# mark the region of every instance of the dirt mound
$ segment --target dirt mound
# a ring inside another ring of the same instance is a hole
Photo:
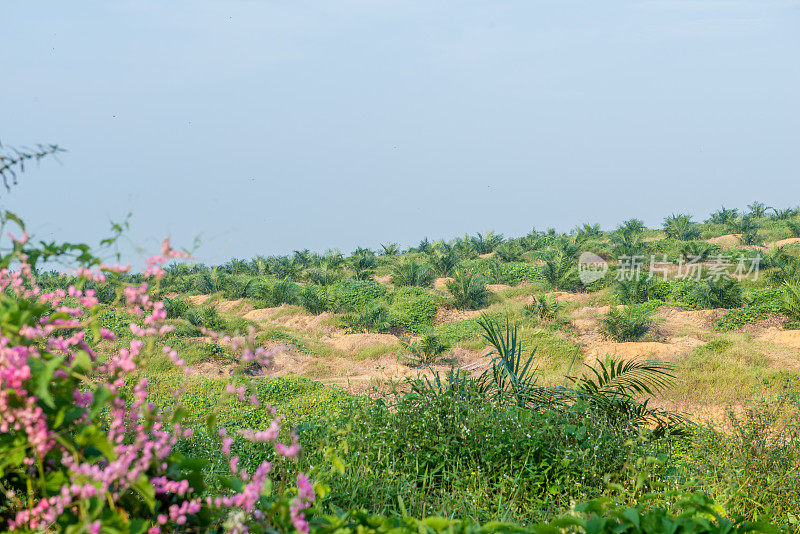
[[[724,235],[708,239],[705,241],[711,244],[716,244],[725,247],[737,246],[741,243],[740,239],[742,234],[727,234]]]
[[[244,314],[243,318],[253,321],[258,323],[268,321],[276,315],[286,309],[286,305],[281,305],[281,306],[269,308],[255,309]]]
[[[337,327],[329,324],[324,324],[329,320],[331,316],[330,312],[325,312],[319,315],[312,315],[300,309],[293,309],[284,303],[283,305],[276,307],[260,309],[256,309],[244,314],[243,318],[259,323],[280,326],[308,332],[320,332],[329,336],[341,331]]]
[[[453,280],[453,278],[449,277],[444,277],[440,278],[436,278],[434,281],[434,289],[441,290],[445,290],[448,282]]]
[[[495,252],[493,250],[492,252],[484,254],[480,254],[479,257],[479,258],[483,259],[492,258],[495,254]]]
[[[191,295],[186,297],[186,300],[192,305],[197,306],[201,305],[207,301],[210,297],[210,295]]]
[[[460,347],[456,347],[450,351],[449,357],[455,360],[456,366],[475,374],[479,374],[485,369],[491,366],[492,359],[488,356],[492,349],[488,346],[480,350],[471,350]]]
[[[294,351],[286,350],[282,350],[273,355],[272,360],[272,365],[258,374],[261,376],[267,376],[272,377],[304,373],[314,366],[317,361],[315,357],[298,353]]]
[[[273,318],[270,322],[282,326],[298,330],[309,332],[320,332],[329,336],[337,334],[340,330],[335,326],[330,324],[326,324],[326,321],[330,319],[331,315],[328,311],[318,315],[313,315],[304,313],[280,315]]]
[[[392,275],[388,274],[387,275],[381,276],[375,276],[374,279],[375,281],[384,285],[391,285],[391,283]]]
[[[220,378],[230,376],[235,367],[235,366],[232,362],[223,360],[209,360],[190,365],[186,368],[186,372],[191,375],[206,378]]]
[[[663,307],[658,310],[657,317],[663,322],[659,325],[659,329],[663,334],[673,336],[710,328],[723,316],[730,310],[722,309],[686,310],[675,307]]]
[[[432,322],[436,325],[451,323],[473,318],[481,316],[481,310],[460,310],[449,308],[437,308],[436,313]]]
[[[697,338],[687,336],[678,338],[671,338],[666,342],[630,342],[618,343],[605,341],[586,347],[585,353],[589,361],[602,359],[607,356],[613,356],[624,359],[654,359],[672,361],[690,352],[695,348],[705,343]]]
[[[757,337],[770,330],[776,329],[777,330],[782,330],[788,319],[787,317],[777,314],[773,314],[764,319],[751,324],[747,324],[738,329],[739,331],[750,335],[754,337]]]
[[[575,293],[559,291],[551,294],[558,300],[565,302],[584,302],[592,298],[592,294],[588,293]]]
[[[239,299],[231,300],[223,300],[215,303],[215,308],[219,313],[228,314],[234,314],[232,313],[241,314],[246,313],[254,309],[251,305],[246,303],[244,297]]]
[[[582,307],[575,310],[571,313],[571,316],[576,317],[588,317],[606,315],[610,311],[611,307],[607,305],[603,306],[595,307],[590,306]],[[625,305],[620,305],[619,308],[625,308]]]
[[[494,293],[496,293],[510,288],[511,286],[504,284],[486,284],[486,289]]]
[[[796,244],[800,244],[800,238],[796,237],[794,238],[790,238],[777,241],[766,244],[770,248],[775,248],[788,245]]]
[[[356,351],[367,347],[381,345],[389,345],[398,343],[398,338],[390,334],[359,333],[357,334],[347,334],[325,340],[325,342],[340,351],[347,352]]]
[[[757,338],[759,341],[763,341],[796,349],[800,349],[800,330],[782,330],[773,327],[766,331]]]

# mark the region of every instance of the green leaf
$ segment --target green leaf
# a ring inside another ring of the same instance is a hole
[[[138,481],[131,486],[142,498],[150,511],[154,512],[156,503],[155,493],[155,489],[148,479],[146,475],[141,475]]]
[[[62,363],[66,356],[61,356],[54,357],[47,362],[40,357],[31,357],[27,358],[27,362],[30,368],[34,386],[33,391],[40,400],[50,408],[55,408],[55,404],[49,388],[55,371]]]

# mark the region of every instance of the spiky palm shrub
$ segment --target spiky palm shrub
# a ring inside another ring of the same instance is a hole
[[[276,282],[270,289],[270,293],[269,298],[273,306],[278,306],[285,303],[288,304],[296,304],[298,300],[298,286],[294,283],[287,279]]]
[[[523,307],[523,313],[528,316],[533,318],[541,322],[550,322],[557,321],[563,308],[561,304],[553,295],[532,296],[532,303]]]
[[[518,328],[516,324],[511,325],[507,316],[504,329],[500,323],[483,314],[478,322],[483,331],[482,336],[493,349],[489,354],[492,358],[492,367],[484,373],[479,380],[483,387],[499,402],[512,404],[522,407],[531,407],[549,403],[551,396],[547,389],[538,384],[538,371],[534,364],[536,348],[526,357],[523,352],[523,345],[518,333]]]
[[[316,315],[322,313],[328,309],[328,304],[327,293],[325,287],[313,284],[306,284],[300,292],[298,299],[301,305],[309,312]]]
[[[456,251],[460,258],[465,259],[471,259],[477,257],[479,253],[476,249],[471,239],[468,235],[462,237],[453,239],[451,243],[455,251]]]
[[[611,234],[611,238],[612,250],[616,257],[631,257],[639,255],[645,255],[647,251],[647,246],[643,239],[643,233],[638,231],[621,227]]]
[[[460,258],[454,248],[448,245],[445,245],[430,252],[427,256],[427,261],[431,268],[434,274],[440,277],[450,277],[454,273],[460,262]]]
[[[800,261],[791,254],[786,246],[782,246],[769,251],[763,258],[761,264],[762,269],[769,269],[766,276],[773,281],[782,284],[786,281],[791,281],[800,279]]]
[[[422,336],[420,340],[415,341],[404,339],[400,340],[402,346],[409,354],[407,357],[407,364],[414,366],[426,366],[433,365],[439,362],[444,354],[449,350],[450,346],[435,334],[428,332]]]
[[[709,258],[718,248],[715,248],[715,245],[701,241],[690,241],[682,245],[678,253],[685,258],[695,261],[703,261]]]
[[[800,220],[795,221],[793,220],[787,220],[786,223],[787,227],[789,230],[792,237],[800,237]]]
[[[269,257],[267,264],[269,272],[277,278],[294,280],[297,279],[303,267],[293,259],[287,256]]]
[[[457,270],[454,275],[453,280],[448,281],[447,288],[452,296],[452,303],[458,309],[478,309],[486,306],[490,292],[486,289],[483,277],[470,270]]]
[[[623,278],[615,281],[613,288],[613,294],[621,304],[631,305],[643,303],[649,301],[652,285],[652,281],[643,276],[637,276],[630,279]]]
[[[623,221],[619,228],[627,231],[638,232],[642,232],[646,229],[645,225],[643,221],[637,218],[634,218]]]
[[[365,249],[358,249],[349,259],[349,264],[353,271],[353,277],[358,280],[366,280],[371,279],[377,266],[377,259],[373,252]]]
[[[541,269],[542,275],[545,280],[550,287],[555,290],[564,290],[568,291],[576,289],[580,284],[577,272],[577,264],[574,258],[561,251],[555,251],[544,258],[544,264]]]
[[[394,285],[399,287],[408,286],[427,287],[431,285],[433,281],[433,274],[429,266],[420,261],[406,257],[397,262],[392,269],[391,276],[391,280]]]
[[[227,276],[220,272],[217,267],[215,267],[209,271],[201,272],[195,282],[195,288],[199,293],[206,294],[210,294],[222,291],[227,281]]]
[[[693,288],[689,294],[689,300],[696,308],[705,308],[709,309],[716,308],[735,308],[741,306],[743,302],[741,284],[732,279],[721,278],[720,280],[708,280],[704,283]]]
[[[547,238],[541,233],[534,228],[525,236],[520,239],[520,243],[524,250],[529,251],[539,250],[547,246]]]
[[[502,244],[496,248],[495,252],[498,259],[505,262],[517,262],[522,260],[524,252],[523,248],[516,242],[509,241]]]
[[[761,218],[765,217],[768,208],[761,202],[756,201],[748,206],[749,211],[749,215],[755,218]]]
[[[381,251],[381,255],[386,256],[395,256],[401,253],[397,243],[389,243],[380,245],[382,249]]]
[[[751,215],[746,215],[728,224],[729,227],[733,233],[741,234],[739,240],[744,245],[756,245],[761,243],[761,240],[758,231],[760,227],[759,223]]]
[[[692,216],[687,214],[672,214],[664,219],[663,226],[664,231],[667,237],[684,241],[694,240],[700,237],[700,231],[696,223],[692,222]]]
[[[723,206],[720,210],[712,213],[709,218],[708,222],[725,225],[732,223],[737,219],[738,215],[738,210],[734,208],[735,209],[728,209]]]
[[[566,258],[576,261],[582,252],[581,245],[573,236],[559,235],[553,234],[547,236],[551,253],[559,253]]]
[[[659,437],[669,433],[676,434],[683,434],[688,423],[684,418],[674,413],[648,407],[648,399],[641,403],[636,399],[644,395],[655,395],[674,384],[674,367],[666,363],[650,360],[624,360],[608,356],[603,360],[599,361],[580,377],[566,377],[573,385],[570,396],[586,403],[613,424],[631,425],[637,427],[647,426],[653,429],[653,436]]]
[[[395,325],[396,321],[391,312],[387,303],[383,301],[371,301],[361,308],[361,310],[355,313],[348,313],[343,316],[343,321],[351,330],[358,331],[365,331],[383,333],[389,332]]]
[[[294,251],[292,259],[295,264],[298,265],[301,270],[310,266],[316,263],[317,259],[317,255],[313,252],[308,249],[304,249],[302,250],[296,250]]]
[[[782,309],[792,322],[796,323],[800,323],[800,283],[793,281],[785,281],[783,285],[783,296]]]
[[[226,280],[223,290],[223,294],[226,299],[235,299],[244,298],[252,296],[257,282],[257,278],[251,278],[245,281],[234,278]]]
[[[600,332],[607,338],[617,342],[633,342],[641,340],[653,327],[653,310],[636,306],[629,306],[623,309],[618,307],[612,308],[606,316],[601,319],[601,325]]]
[[[343,255],[339,250],[335,249],[328,249],[323,255],[320,259],[320,266],[327,267],[331,269],[338,269],[342,268],[346,265],[346,261]]]
[[[225,273],[235,275],[252,274],[250,266],[246,261],[234,258],[227,263],[221,266],[221,270]]]
[[[786,220],[790,219],[798,214],[798,208],[790,208],[782,209],[770,208],[773,212],[770,218],[774,220]]]
[[[331,285],[337,282],[343,278],[344,274],[341,267],[331,267],[326,262],[322,262],[321,266],[316,268],[310,269],[307,273],[306,277],[309,282],[323,286]]]
[[[504,239],[503,235],[490,230],[485,234],[478,233],[474,236],[470,238],[471,243],[478,254],[485,254],[493,252],[499,245],[503,243]]]
[[[164,307],[168,319],[173,319],[180,318],[183,314],[188,308],[188,304],[182,299],[178,298],[174,299],[166,298],[163,299]]]
[[[416,251],[422,253],[426,253],[430,252],[433,247],[432,243],[431,243],[427,237],[424,237],[420,242],[416,248]]]
[[[573,232],[577,241],[580,242],[584,242],[590,239],[595,238],[599,238],[602,234],[600,224],[594,224],[584,223],[583,225],[574,229]]]

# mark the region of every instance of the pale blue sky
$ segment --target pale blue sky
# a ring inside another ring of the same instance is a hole
[[[22,214],[40,237],[95,241],[104,234],[109,222],[133,211],[131,240],[154,249],[164,234],[187,246],[199,234],[204,242],[197,258],[210,262],[300,249],[352,248],[394,241],[402,244],[492,229],[512,236],[551,226],[566,230],[582,222],[599,222],[607,229],[632,216],[656,226],[671,211],[689,211],[701,219],[721,204],[740,207],[756,199],[779,206],[800,204],[800,1],[402,1],[377,0],[107,1],[82,2],[3,0],[2,13],[0,95],[0,141],[14,145],[56,141],[70,151],[59,159],[32,169],[2,204]]]

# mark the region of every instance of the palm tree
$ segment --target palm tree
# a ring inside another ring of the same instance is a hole
[[[663,228],[667,237],[684,241],[697,239],[700,235],[700,231],[696,223],[692,222],[692,216],[687,214],[672,214],[664,219]]]
[[[429,267],[421,262],[407,257],[402,259],[393,266],[391,277],[392,283],[396,286],[413,286],[426,287],[431,285],[433,281],[433,276]]]
[[[489,293],[485,286],[483,278],[471,271],[461,270],[457,270],[452,280],[448,281],[447,288],[453,297],[453,305],[459,309],[477,309],[486,305],[488,299]]]
[[[381,255],[388,256],[394,256],[400,253],[399,247],[397,243],[391,243],[387,244],[382,244],[381,246],[382,248]]]

